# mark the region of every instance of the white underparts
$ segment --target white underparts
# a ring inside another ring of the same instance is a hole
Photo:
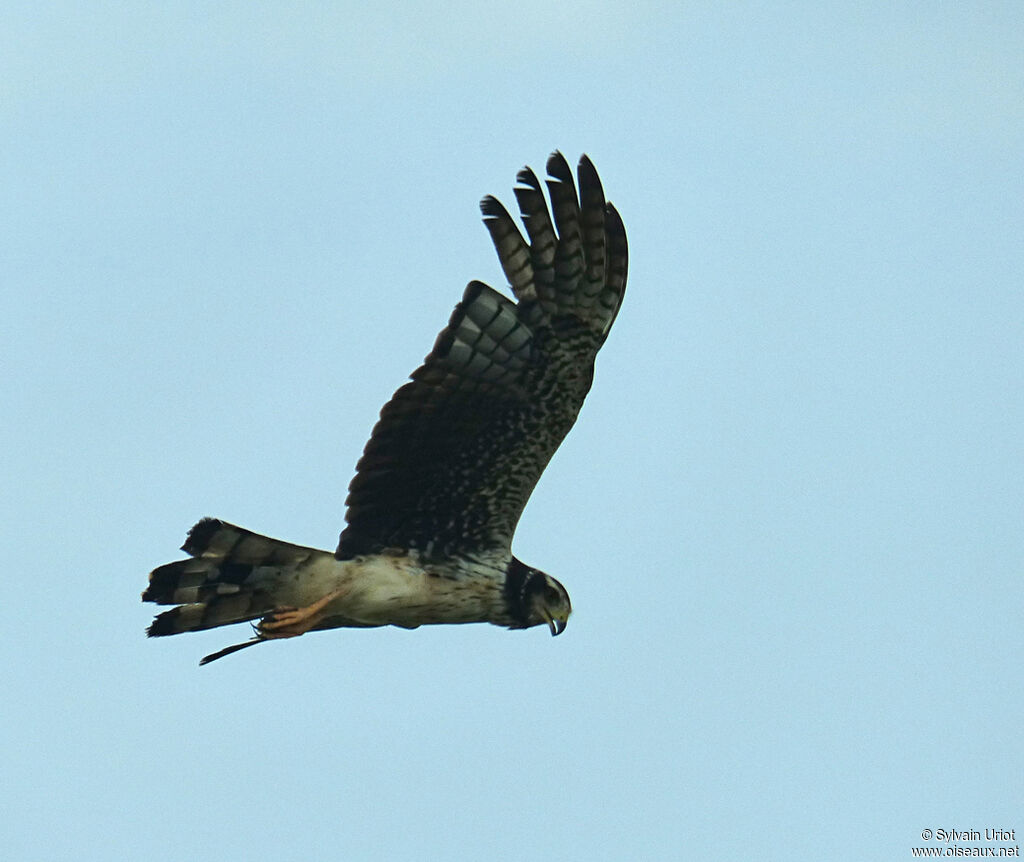
[[[336,589],[341,594],[324,609],[323,616],[329,621],[333,616],[368,625],[395,625],[405,627],[434,624],[491,621],[502,613],[504,573],[492,568],[465,573],[458,577],[447,577],[430,571],[411,557],[385,554],[340,561],[326,555],[297,570],[282,572],[279,592],[282,603],[299,607],[309,605]]]

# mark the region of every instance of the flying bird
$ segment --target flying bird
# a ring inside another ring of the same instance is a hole
[[[596,169],[585,154],[579,161],[576,184],[565,158],[556,151],[547,162],[550,214],[538,179],[529,167],[519,172],[514,190],[527,240],[499,200],[487,195],[479,205],[516,302],[482,282],[471,281],[424,362],[384,406],[349,487],[345,528],[334,553],[279,541],[210,517],[193,525],[182,548],[190,557],[152,570],[142,601],[177,606],[156,616],[146,633],[155,638],[253,620],[253,638],[202,658],[201,665],[257,643],[335,628],[487,622],[515,630],[546,624],[554,636],[564,631],[572,608],[566,588],[553,577],[520,561],[510,552],[515,527],[542,472],[575,421],[593,380],[594,361],[619,311],[627,280],[627,242],[622,220],[604,194]]]

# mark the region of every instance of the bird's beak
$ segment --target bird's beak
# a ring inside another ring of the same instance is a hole
[[[544,618],[548,625],[552,636],[556,636],[562,633],[565,629],[567,625],[567,619],[563,618],[554,618],[545,611],[543,613]]]

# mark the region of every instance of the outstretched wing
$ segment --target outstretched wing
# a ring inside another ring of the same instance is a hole
[[[578,166],[579,196],[565,158],[556,151],[547,162],[553,222],[536,176],[528,167],[518,174],[515,192],[530,243],[526,243],[506,209],[490,195],[481,202],[484,219],[518,303],[480,282],[471,282],[424,363],[384,407],[349,487],[347,522],[336,553],[339,560],[393,548],[415,548],[431,558],[507,553],[520,515],[543,470],[573,424],[592,382],[594,359],[618,312],[627,279],[627,243],[622,221],[613,206],[606,202],[597,172],[585,155]]]

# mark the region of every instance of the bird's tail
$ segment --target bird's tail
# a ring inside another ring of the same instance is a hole
[[[191,558],[160,566],[150,574],[148,587],[142,595],[142,600],[164,605],[180,605],[158,615],[148,629],[147,634],[152,637],[206,629],[256,619],[282,603],[281,585],[283,576],[294,573],[319,557],[332,557],[329,553],[268,538],[216,519],[204,518],[191,529],[182,548]]]

